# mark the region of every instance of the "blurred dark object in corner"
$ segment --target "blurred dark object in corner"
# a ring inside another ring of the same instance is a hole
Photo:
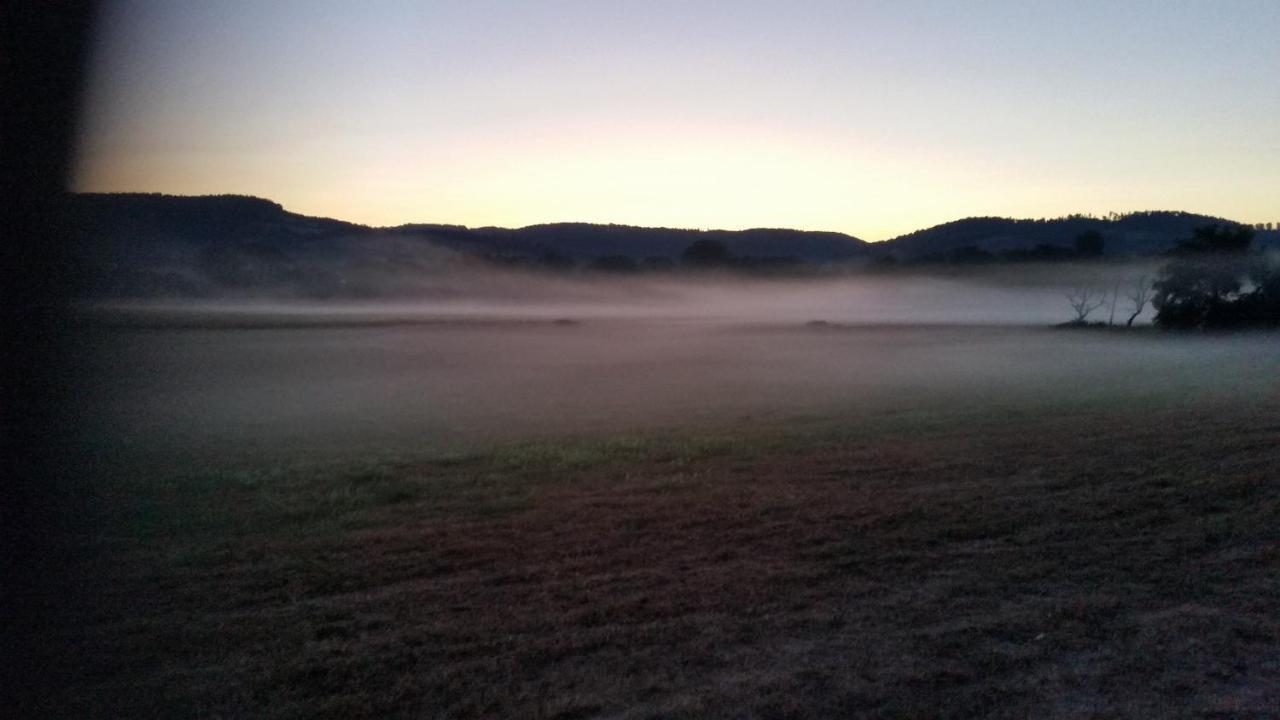
[[[3,545],[3,568],[0,575],[0,608],[5,624],[3,677],[8,691],[37,679],[41,670],[30,651],[40,642],[43,612],[55,599],[44,580],[55,570],[52,555],[63,519],[58,513],[60,467],[67,463],[65,439],[74,431],[75,408],[65,389],[76,368],[66,346],[65,303],[75,279],[74,261],[57,229],[57,206],[70,180],[78,115],[96,3],[76,0],[12,0],[0,6],[0,205],[0,425],[0,541]]]

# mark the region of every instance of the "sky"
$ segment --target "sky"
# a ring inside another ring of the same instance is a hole
[[[291,211],[377,225],[423,222],[510,226],[567,220],[697,228],[785,227],[840,231],[873,241],[967,216],[1037,217],[1163,209],[1200,212],[1247,222],[1280,222],[1280,3],[1275,0],[1024,0],[1007,2],[682,0],[400,1],[129,0],[104,6],[81,134],[76,190],[256,195],[278,201]]]

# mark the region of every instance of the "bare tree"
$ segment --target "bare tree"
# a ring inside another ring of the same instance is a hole
[[[1085,323],[1089,314],[1106,304],[1106,291],[1099,292],[1091,288],[1077,288],[1066,293],[1066,298],[1076,315],[1073,322],[1081,324]]]
[[[1118,301],[1118,297],[1120,292],[1121,283],[1118,279],[1111,290],[1109,298],[1106,303],[1109,305],[1109,316],[1107,324],[1109,327],[1115,325],[1115,314]]]
[[[1136,318],[1140,315],[1151,298],[1153,287],[1149,277],[1141,274],[1131,285],[1127,293],[1127,297],[1131,303],[1132,313],[1126,323],[1126,327],[1131,327]]]

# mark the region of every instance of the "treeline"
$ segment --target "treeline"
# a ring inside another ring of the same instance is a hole
[[[889,270],[900,266],[907,267],[939,265],[972,265],[997,263],[1054,262],[1093,260],[1101,258],[1106,251],[1106,240],[1099,231],[1089,230],[1078,235],[1072,247],[1045,243],[1039,243],[1030,248],[1014,248],[997,251],[988,251],[975,244],[964,245],[944,252],[925,253],[902,261],[894,254],[881,255],[871,262],[870,267],[877,270]]]
[[[756,273],[788,273],[803,272],[820,266],[796,256],[735,255],[726,243],[716,240],[699,240],[688,245],[676,260],[663,256],[648,256],[638,259],[622,254],[606,254],[581,263],[550,249],[535,257],[524,254],[480,254],[484,261],[504,266],[554,271],[583,271],[614,274],[627,274],[682,271],[740,271]]]
[[[1052,262],[1074,259],[1076,241],[1083,234],[1094,231],[1105,238],[1105,254],[1109,257],[1154,256],[1173,248],[1177,242],[1189,236],[1195,228],[1211,224],[1238,225],[1227,219],[1178,211],[1144,211],[1123,214],[1113,213],[1101,217],[1079,214],[1043,219],[1017,219],[993,217],[973,217],[946,223],[903,235],[870,248],[873,257],[893,256],[894,260],[881,260],[886,264],[898,263],[939,265],[1014,262]],[[1280,234],[1273,230],[1259,230],[1258,244],[1280,245]]]
[[[1276,256],[1251,250],[1256,231],[1251,227],[1214,225],[1198,228],[1191,238],[1179,243],[1154,284],[1153,304],[1157,311],[1155,322],[1159,326],[1176,329],[1224,329],[1250,327],[1280,327],[1280,261]]]
[[[480,260],[504,266],[557,271],[581,270],[610,273],[664,272],[682,269],[707,270],[711,269],[756,272],[802,273],[812,271],[827,264],[810,262],[796,255],[756,255],[734,254],[726,243],[715,240],[700,240],[692,243],[674,260],[665,256],[647,256],[639,259],[623,254],[605,254],[582,263],[551,249],[535,256],[524,253],[475,253]],[[1071,247],[1041,244],[1028,249],[1016,248],[992,253],[971,244],[943,253],[932,253],[901,261],[891,254],[884,254],[871,260],[866,267],[872,271],[887,271],[898,267],[909,268],[937,265],[975,265],[995,263],[1087,261],[1102,258],[1106,247],[1105,238],[1097,231],[1086,231],[1078,236]]]
[[[1160,269],[1154,282],[1145,275],[1127,281],[1118,281],[1108,289],[1085,286],[1067,291],[1065,297],[1073,313],[1073,319],[1059,326],[1073,328],[1105,328],[1115,326],[1117,306],[1123,289],[1130,311],[1124,326],[1131,326],[1149,301],[1156,312],[1153,322],[1158,327],[1175,330],[1213,330],[1280,326],[1280,254],[1253,249],[1255,230],[1248,225],[1214,225],[1198,227],[1166,255],[1167,261]],[[1106,322],[1088,320],[1094,311],[1109,309],[1109,318]]]

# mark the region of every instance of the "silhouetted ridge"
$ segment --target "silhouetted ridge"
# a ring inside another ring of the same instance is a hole
[[[230,240],[302,237],[368,231],[367,227],[331,219],[310,217],[288,212],[278,203],[257,197],[237,195],[191,196],[139,193],[118,194],[78,194],[69,196],[67,218],[73,230],[99,237],[126,237],[134,241],[179,239],[196,242],[224,242]]]
[[[673,268],[686,247],[699,240],[711,239],[724,243],[737,260],[736,269],[760,271],[804,265],[842,262],[865,255],[867,245],[861,240],[837,233],[784,230],[711,231],[572,223],[545,224],[513,229],[420,223],[381,229],[290,212],[277,203],[254,197],[230,195],[192,197],[132,193],[124,194],[72,194],[67,197],[65,219],[86,260],[87,286],[93,295],[110,297],[209,296],[225,292],[308,297],[368,297],[432,292],[430,277],[452,262],[483,262],[553,271],[580,268],[599,271],[638,270],[655,271]]]
[[[972,218],[944,224],[874,245],[842,233],[768,228],[735,231],[640,227],[614,224],[552,223],[514,229],[414,223],[384,229],[290,212],[271,200],[239,195],[197,196],[131,193],[67,195],[65,217],[70,236],[78,243],[89,293],[108,297],[207,296],[230,292],[277,296],[332,297],[371,297],[435,292],[430,277],[452,263],[484,263],[554,272],[663,272],[675,269],[794,273],[818,266],[856,265],[869,260],[980,262],[1015,259],[1046,260],[1090,259],[1097,254],[1082,253],[1076,244],[1090,230],[1100,235],[1104,255],[1147,255],[1167,252],[1201,225],[1236,223],[1189,213],[1167,212],[1136,213],[1104,219],[1078,216],[1049,220]],[[1278,246],[1276,230],[1258,231],[1256,247]],[[693,245],[719,248],[711,260],[686,253]]]
[[[875,245],[876,255],[892,255],[905,260],[921,259],[930,256],[942,256],[969,248],[988,253],[1022,250],[1029,251],[1043,245],[1064,250],[1072,248],[1077,238],[1091,230],[1103,235],[1106,255],[1149,255],[1169,251],[1194,232],[1195,228],[1207,225],[1239,225],[1233,221],[1194,213],[1171,211],[1147,211],[1099,218],[1081,215],[1050,219],[1016,219],[996,217],[976,217],[953,221],[903,235]],[[1275,243],[1276,231],[1259,233],[1260,245]]]
[[[470,229],[460,226],[412,224],[392,228],[392,232],[423,235],[434,241],[462,251],[541,257],[549,252],[580,263],[604,256],[626,256],[638,261],[645,258],[658,257],[674,260],[692,243],[702,239],[713,239],[725,243],[733,254],[740,257],[793,257],[801,261],[813,263],[839,262],[865,256],[868,246],[867,242],[841,233],[774,229],[752,229],[739,231],[654,228],[612,224],[555,223],[534,225],[516,229],[486,227]]]

